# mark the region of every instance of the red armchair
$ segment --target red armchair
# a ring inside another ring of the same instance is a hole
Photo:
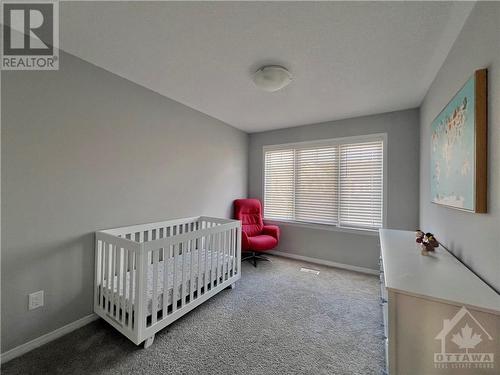
[[[238,199],[233,202],[234,212],[234,218],[242,222],[242,252],[252,253],[241,260],[251,260],[256,268],[257,260],[263,260],[270,261],[267,257],[258,254],[272,249],[276,247],[279,241],[280,230],[278,226],[272,225],[264,225],[262,217],[262,210],[260,201],[257,199]]]

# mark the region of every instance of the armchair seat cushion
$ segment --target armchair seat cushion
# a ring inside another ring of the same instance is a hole
[[[257,235],[252,237],[248,237],[249,246],[252,250],[253,251],[264,251],[269,250],[277,246],[278,242],[278,241],[275,237],[268,235]]]

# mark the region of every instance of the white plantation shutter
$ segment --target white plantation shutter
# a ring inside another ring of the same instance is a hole
[[[347,144],[340,145],[340,201],[339,220],[341,226],[353,227],[382,228],[383,201],[383,141],[377,141],[375,142],[370,142]]]
[[[265,173],[264,216],[268,218],[293,220],[293,215],[294,209],[294,181],[295,177],[294,172],[294,149],[270,151],[265,153]]]
[[[337,146],[329,146],[329,147],[298,149],[296,151],[296,174],[295,197],[295,220],[309,222],[331,224],[337,224],[337,187],[338,177]]]

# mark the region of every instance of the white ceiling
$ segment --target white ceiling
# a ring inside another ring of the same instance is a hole
[[[474,3],[447,2],[235,2],[65,2],[61,4],[60,36],[62,49],[141,85],[248,132],[253,132],[410,108],[419,106],[427,90],[456,38]],[[250,79],[251,74],[262,64],[279,64],[289,68],[295,80],[283,90],[273,93],[259,91]]]

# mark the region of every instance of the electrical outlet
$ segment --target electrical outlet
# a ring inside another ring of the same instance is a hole
[[[43,306],[44,304],[44,292],[43,290],[35,292],[29,294],[29,302],[28,306],[29,310],[32,310]]]

